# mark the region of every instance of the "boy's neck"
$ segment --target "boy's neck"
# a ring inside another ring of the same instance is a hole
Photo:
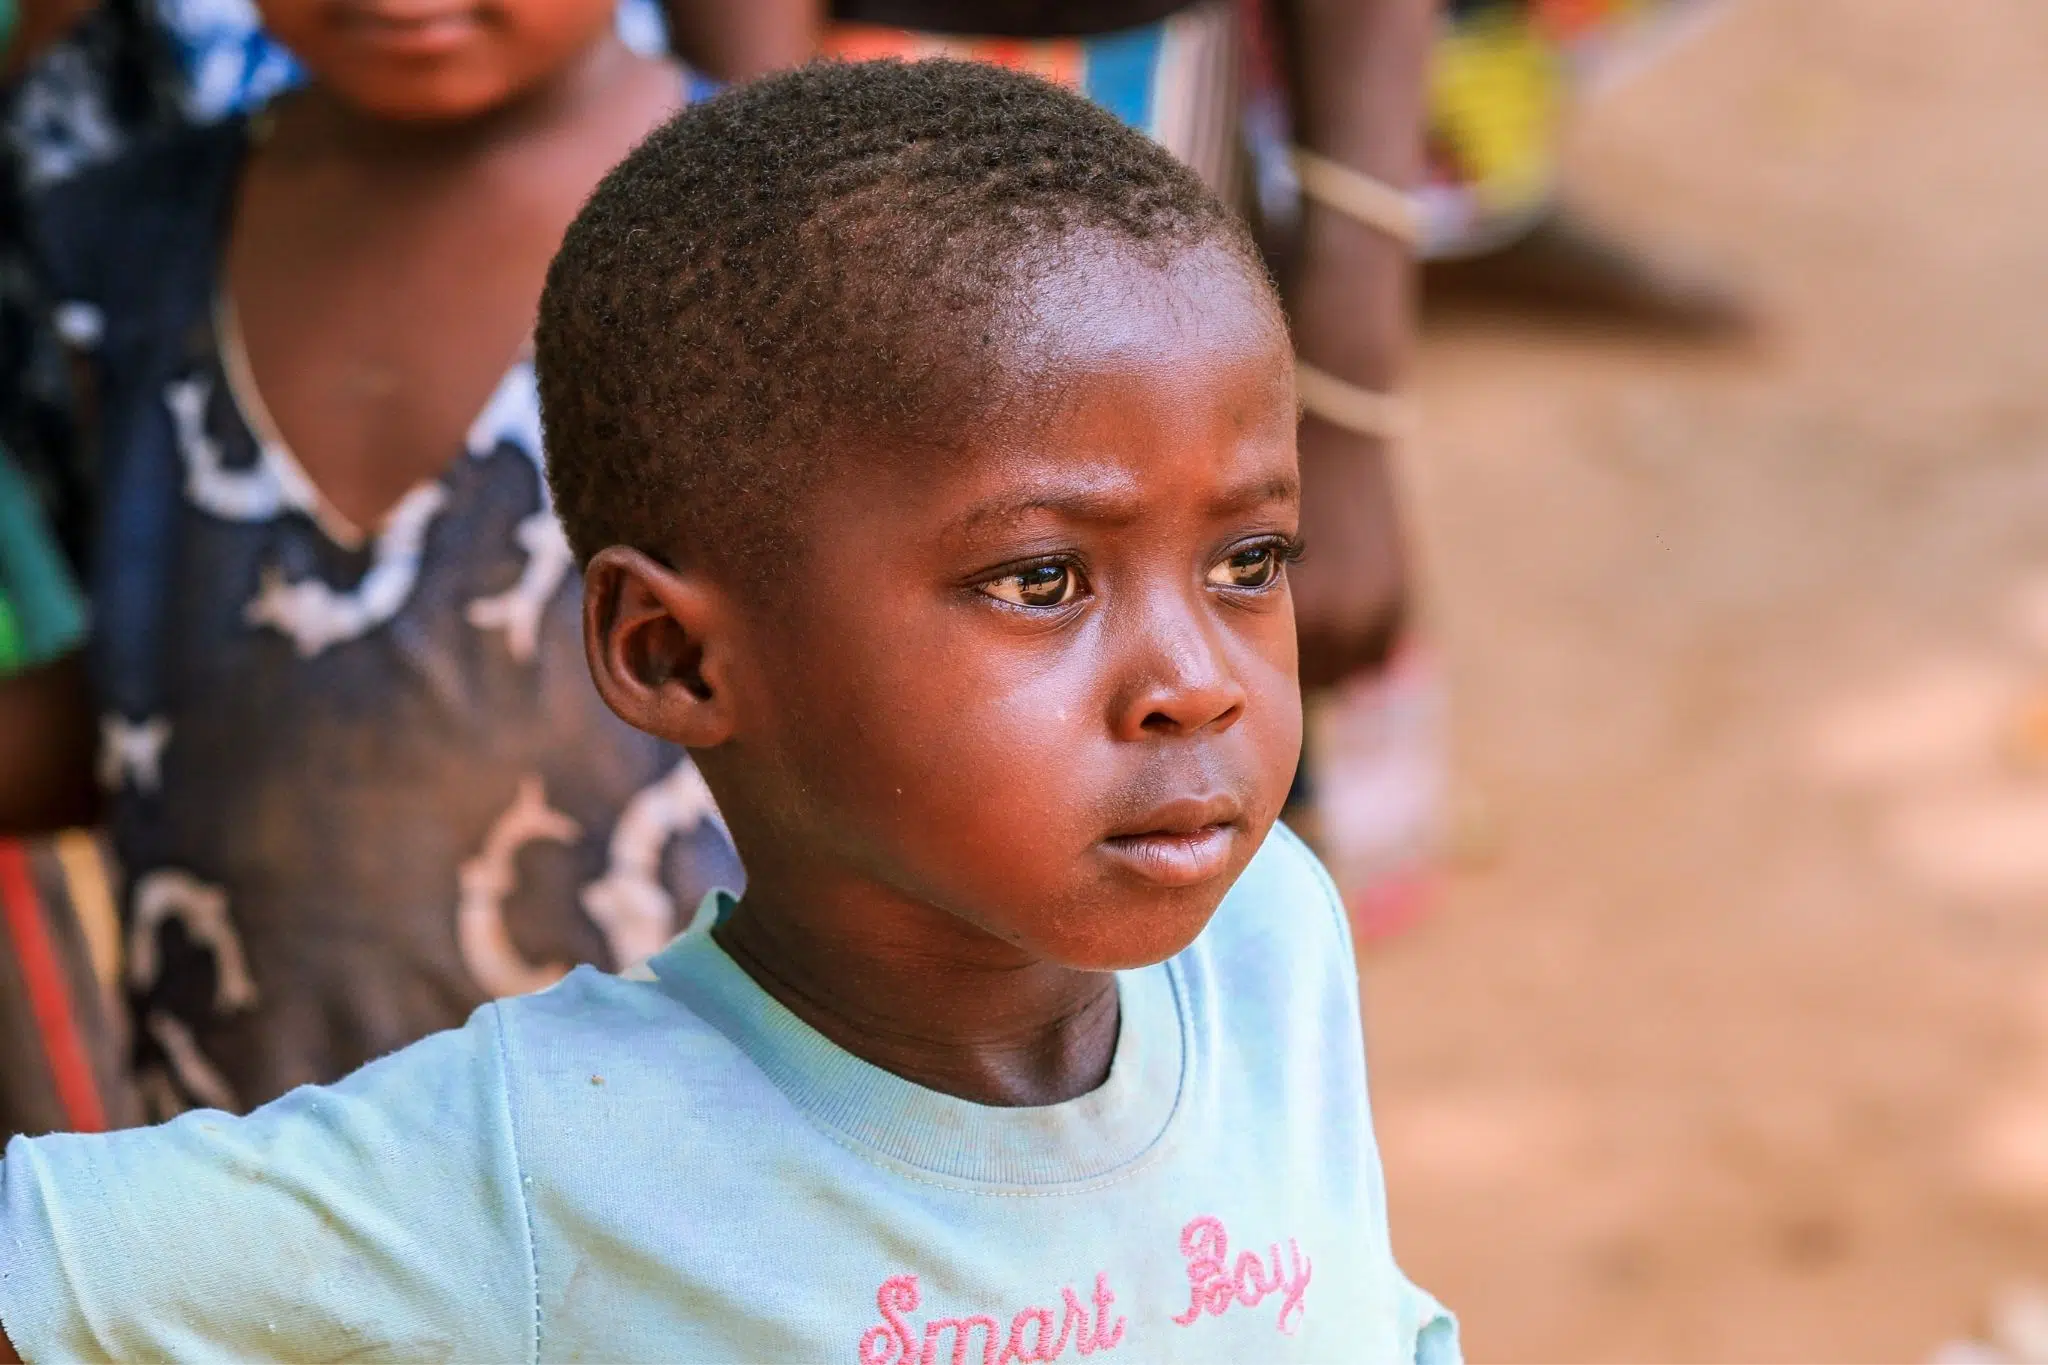
[[[315,82],[280,109],[280,127],[288,121],[295,150],[333,155],[364,163],[431,165],[476,158],[493,150],[602,120],[614,103],[627,96],[637,68],[656,68],[680,82],[664,65],[639,56],[608,31],[562,68],[506,102],[474,117],[449,120],[409,120],[386,117],[354,107]]]
[[[1118,997],[1113,974],[1073,969],[1045,962],[935,909],[869,888],[850,897],[809,893],[790,898],[752,880],[743,900],[712,932],[717,942],[764,990],[831,1041],[862,1059],[927,1088],[990,1106],[1037,1106],[1058,1103],[1088,1093],[1106,1081],[1119,1033]]]

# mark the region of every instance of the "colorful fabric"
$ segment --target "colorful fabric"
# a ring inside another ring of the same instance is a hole
[[[1073,88],[1162,144],[1201,174],[1210,187],[1234,203],[1243,197],[1242,56],[1238,19],[1231,0],[1204,0],[1155,23],[1098,36],[1033,39],[963,36],[857,24],[836,24],[827,35],[827,52],[848,59],[947,57],[991,63],[1036,74]]]
[[[739,871],[704,785],[680,751],[631,730],[608,713],[589,682],[581,651],[580,582],[541,477],[537,395],[530,362],[509,370],[442,476],[414,487],[375,530],[359,532],[336,517],[263,416],[230,321],[218,315],[220,235],[247,138],[241,119],[197,129],[61,187],[46,203],[48,253],[66,335],[92,355],[103,428],[103,509],[90,583],[97,623],[88,652],[102,716],[103,773],[119,865],[141,1084],[158,1115],[195,1103],[240,1110],[307,1082],[324,1082],[466,1016],[482,1000],[542,987],[579,962],[624,966],[656,950],[707,887],[738,884]]]
[[[105,1137],[16,1140],[0,1164],[0,1320],[28,1359],[391,1359],[950,1362],[1039,1360],[1455,1362],[1455,1323],[1396,1268],[1367,1094],[1354,959],[1332,886],[1299,841],[1277,829],[1195,944],[1168,963],[1117,975],[1123,1017],[1108,1081],[1092,1094],[1044,1108],[987,1108],[922,1088],[844,1052],[763,992],[708,933],[722,897],[633,981],[581,970],[552,991],[502,1003],[329,1089],[299,1091],[243,1120],[198,1112],[160,1128]]]
[[[1486,253],[1519,235],[1548,208],[1555,188],[1564,121],[1575,98],[1675,30],[1675,21],[1698,16],[1712,0],[1452,0],[1433,58],[1429,94],[1430,155],[1427,178],[1421,192],[1427,256],[1444,257]]]
[[[119,1010],[113,1007],[118,968],[118,940],[104,859],[92,835],[74,831],[50,840],[0,840],[0,1134],[103,1130],[137,1121],[131,1093],[126,1084]]]

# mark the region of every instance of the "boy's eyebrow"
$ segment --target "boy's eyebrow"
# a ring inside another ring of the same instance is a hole
[[[1113,526],[1130,522],[1138,515],[1136,489],[1121,480],[1115,480],[1093,487],[1072,487],[1019,497],[994,497],[967,510],[946,529],[951,533],[968,534],[1016,521],[1034,512],[1051,512],[1065,519]],[[1220,493],[1210,504],[1209,511],[1215,515],[1226,515],[1277,502],[1296,502],[1299,497],[1299,477],[1291,471],[1271,475]]]
[[[1018,520],[1034,512],[1051,512],[1069,520],[1115,525],[1131,521],[1137,513],[1136,489],[1124,480],[1110,480],[1094,486],[1072,486],[1019,497],[995,497],[969,508],[947,530],[964,535]]]
[[[1211,502],[1210,511],[1218,515],[1239,512],[1274,502],[1299,502],[1300,484],[1298,474],[1291,471],[1277,473],[1234,489],[1226,490]]]

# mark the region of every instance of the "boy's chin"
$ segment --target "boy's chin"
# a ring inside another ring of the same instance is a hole
[[[478,118],[503,106],[517,91],[490,73],[474,74],[466,71],[438,72],[424,75],[410,72],[393,73],[376,69],[346,72],[331,82],[357,111],[387,123],[424,130],[461,124]]]
[[[1108,972],[1148,967],[1178,955],[1194,942],[1213,916],[1230,884],[1219,879],[1218,885],[1150,895],[1137,904],[1122,896],[1112,911],[1092,916],[1085,933],[1046,935],[1032,945],[1045,959],[1075,970]]]

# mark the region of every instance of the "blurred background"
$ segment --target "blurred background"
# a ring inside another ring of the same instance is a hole
[[[1605,223],[1728,270],[1759,322],[1748,343],[1702,347],[1518,316],[1434,315],[1418,366],[1426,433],[1404,466],[1449,685],[1455,762],[1452,877],[1426,918],[1366,950],[1368,1025],[1397,1245],[1411,1274],[1458,1308],[1474,1360],[2048,1360],[2048,713],[2048,138],[2048,8],[2034,0],[1748,0],[1576,112],[1563,155],[1569,194]]]

